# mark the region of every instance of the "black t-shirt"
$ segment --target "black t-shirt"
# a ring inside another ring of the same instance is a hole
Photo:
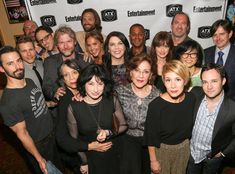
[[[161,143],[172,145],[178,144],[187,139],[191,137],[192,128],[193,124],[193,114],[195,102],[195,96],[191,93],[186,93],[185,98],[182,102],[178,103],[172,103],[167,101],[160,97],[158,97],[149,104],[146,121],[145,130],[144,136],[146,145],[154,146],[159,147]]]
[[[22,88],[16,88],[12,89],[8,88],[4,89],[2,97],[0,103],[0,113],[4,120],[4,124],[10,127],[20,122],[25,121],[27,130],[34,141],[39,141],[46,137],[53,129],[53,125],[51,115],[48,109],[42,92],[34,83],[31,79],[26,79],[26,86]]]

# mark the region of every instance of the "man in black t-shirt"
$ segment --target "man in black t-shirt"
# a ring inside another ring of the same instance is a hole
[[[52,131],[53,127],[52,119],[45,102],[45,100],[41,90],[39,89],[31,79],[24,79],[24,69],[23,62],[19,54],[15,48],[8,46],[6,46],[0,49],[0,71],[6,74],[7,80],[7,84],[5,89],[4,89],[0,103],[0,113],[3,118],[4,122],[9,128],[15,132],[17,136],[20,140],[27,151],[27,156],[31,165],[33,169],[33,173],[47,173],[46,164],[46,160],[53,160],[54,154],[54,143]]]

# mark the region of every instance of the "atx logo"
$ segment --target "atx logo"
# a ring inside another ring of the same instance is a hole
[[[114,9],[106,9],[101,11],[102,21],[108,21],[106,22],[113,21],[117,20],[117,11]]]
[[[56,21],[54,16],[52,15],[48,15],[44,16],[40,17],[40,18],[42,25],[48,26],[51,27],[56,26]]]
[[[144,29],[145,31],[145,40],[148,40],[150,37],[150,30],[148,29]]]
[[[70,4],[75,4],[82,3],[84,1],[82,0],[67,0],[67,3]]]
[[[181,12],[183,8],[181,4],[171,4],[167,6],[166,7],[166,16],[171,17],[175,16],[176,13]]]
[[[203,38],[201,39],[206,38],[210,38],[211,36],[211,26],[201,26],[203,27],[199,27],[198,30],[198,38]]]

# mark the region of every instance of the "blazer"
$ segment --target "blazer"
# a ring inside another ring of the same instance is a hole
[[[215,123],[212,136],[211,155],[211,157],[215,156],[217,153],[222,152],[226,157],[233,158],[235,153],[235,103],[234,101],[230,99],[225,95],[218,113]],[[192,90],[196,98],[196,102],[195,107],[193,121],[195,124],[196,117],[201,103],[205,95],[201,87],[194,87]]]
[[[235,102],[235,45],[231,44],[231,45],[226,62],[225,63],[224,67],[227,74],[227,90],[225,87],[225,90],[228,96],[232,98]],[[215,63],[215,56],[216,46],[212,46],[204,50],[205,56],[205,63]]]

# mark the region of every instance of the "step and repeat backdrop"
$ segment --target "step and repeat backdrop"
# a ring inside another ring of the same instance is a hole
[[[210,35],[210,27],[215,20],[224,18],[227,5],[227,0],[164,0],[166,1],[158,0],[25,0],[29,15],[32,20],[36,21],[38,25],[47,25],[51,27],[55,30],[59,25],[67,25],[71,27],[76,31],[83,30],[81,23],[81,15],[83,10],[87,8],[94,8],[99,14],[102,21],[102,32],[106,35],[112,31],[122,31],[128,38],[129,28],[133,23],[141,23],[145,28],[147,37],[146,44],[151,45],[152,39],[157,32],[165,30],[170,32],[170,28],[172,16],[179,11],[185,12],[190,15],[191,23],[191,30],[189,34],[190,37],[196,40],[205,48],[213,45]]]

